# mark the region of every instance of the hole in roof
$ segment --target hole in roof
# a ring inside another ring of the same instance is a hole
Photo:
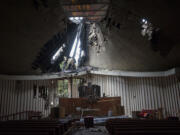
[[[77,31],[77,32],[74,42],[72,46],[71,53],[70,51],[69,57],[73,59],[72,60],[74,59],[75,64],[74,62],[75,66],[76,64],[76,69],[79,65],[79,57],[80,59],[82,55],[81,54],[82,50],[83,51],[81,48],[81,40],[80,36],[82,31],[83,24],[81,24],[83,23],[79,24]]]
[[[147,36],[149,41],[150,40],[152,39],[152,33],[154,28],[153,27],[152,23],[150,23],[147,19],[143,18],[142,20],[141,18],[142,27],[141,25],[142,29],[141,32],[142,36]]]
[[[151,22],[144,18],[142,19],[141,20],[141,29],[142,27],[141,31],[141,35],[149,40],[151,44],[151,46],[154,51],[158,51],[158,45],[157,45],[159,41],[160,35],[160,28],[154,26]]]
[[[63,50],[66,46],[64,43],[63,44],[56,52],[53,56],[51,60],[51,63],[54,63],[61,54],[63,51]]]
[[[148,20],[147,22],[147,19],[143,18],[142,21],[142,23],[147,24]]]
[[[69,20],[74,23],[79,24],[82,22],[83,18],[84,17],[69,17]]]

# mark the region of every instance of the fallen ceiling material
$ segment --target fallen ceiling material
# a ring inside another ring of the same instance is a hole
[[[96,47],[97,53],[99,53],[102,49],[104,45],[104,38],[100,28],[97,24],[90,24],[93,22],[98,22],[105,18],[109,5],[109,0],[98,0],[100,1],[92,0],[91,1],[85,0],[63,0],[61,4],[69,20],[76,24],[71,24],[75,27],[72,27],[73,31],[69,30],[71,29],[70,24],[67,23],[67,27],[65,31],[63,32],[63,36],[58,36],[61,34],[58,34],[44,46],[36,59],[33,63],[33,64],[32,68],[36,70],[36,69],[40,68],[43,73],[54,72],[58,72],[68,70],[74,70],[74,71],[85,62],[84,58],[87,52],[86,47],[82,47],[87,45],[88,41],[87,36],[88,36],[86,27],[90,26],[90,37],[89,39],[92,44],[91,45]],[[69,36],[71,34],[74,36]]]

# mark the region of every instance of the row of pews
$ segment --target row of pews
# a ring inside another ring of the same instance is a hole
[[[72,121],[62,122],[61,122],[54,120],[13,120],[15,121],[10,121],[0,122],[0,135],[61,135],[65,133],[72,125],[71,126]]]
[[[164,120],[141,120],[123,119],[111,119],[106,122],[106,128],[111,135],[136,135],[134,134],[141,135],[156,135],[154,134],[163,135],[180,135],[180,121]]]

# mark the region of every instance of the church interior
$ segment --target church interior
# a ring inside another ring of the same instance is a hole
[[[180,52],[180,31],[178,26],[180,23],[179,12],[180,14],[180,0],[70,0],[2,0],[0,6],[0,13],[1,17],[0,26],[0,96],[0,135],[133,135],[137,134],[142,135],[180,135]]]

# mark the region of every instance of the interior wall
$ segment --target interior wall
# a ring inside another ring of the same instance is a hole
[[[57,81],[55,80],[42,80],[24,81],[20,81],[20,83],[17,87],[17,81],[11,80],[0,80],[0,116],[4,116],[9,115],[16,113],[27,111],[41,111],[44,117],[48,116],[50,113],[50,107],[47,108],[49,109],[45,109],[45,101],[44,99],[39,97],[38,94],[38,88],[37,91],[37,95],[38,96],[34,97],[33,90],[33,86],[36,85],[37,87],[41,86],[45,86],[48,90],[49,103],[51,103],[53,101],[54,104],[58,104],[58,100],[55,96],[57,92]]]
[[[140,78],[130,77],[105,76],[101,75],[92,75],[86,78],[87,82],[91,82],[92,84],[96,84],[101,86],[101,95],[102,97],[104,92],[106,96],[121,96],[121,102],[122,104],[125,108],[125,115],[132,115],[132,111],[139,111],[143,109],[154,109],[163,108],[164,117],[165,116],[178,116],[180,112],[180,82],[178,82],[178,80],[175,76],[163,77]]]
[[[79,97],[79,93],[78,88],[80,85],[80,80],[78,79],[73,79],[72,92],[72,97],[80,98]]]

